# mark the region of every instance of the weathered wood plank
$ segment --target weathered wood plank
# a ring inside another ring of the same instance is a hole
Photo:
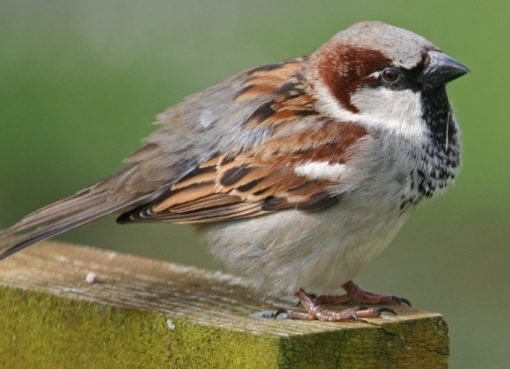
[[[254,311],[294,306],[294,301],[268,298],[262,301],[250,295],[248,284],[241,279],[219,273],[128,255],[54,242],[46,242],[0,262],[0,368],[110,368],[294,368],[347,368],[352,369],[391,368],[446,368],[448,359],[447,325],[440,315],[408,309],[398,309],[398,316],[353,323],[328,323],[254,319],[248,315]]]

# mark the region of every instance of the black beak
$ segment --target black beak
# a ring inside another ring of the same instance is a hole
[[[470,71],[465,65],[445,54],[441,52],[431,50],[428,51],[429,59],[429,63],[425,67],[418,78],[418,80],[425,88],[433,88],[447,83],[462,76]]]

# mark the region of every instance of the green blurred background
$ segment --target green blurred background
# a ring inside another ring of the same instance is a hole
[[[185,95],[204,88],[246,68],[309,53],[336,32],[359,20],[377,19],[408,28],[432,40],[472,69],[471,74],[453,83],[448,90],[463,128],[465,150],[463,171],[454,188],[446,195],[419,209],[387,251],[360,276],[358,282],[370,289],[390,292],[407,297],[418,307],[444,313],[451,328],[451,368],[508,368],[510,343],[509,246],[509,123],[507,117],[509,74],[510,3],[506,1],[465,2],[427,1],[307,1],[297,0],[269,1],[183,1],[167,0],[131,1],[0,0],[0,227],[5,227],[36,208],[73,192],[118,169],[122,158],[137,147],[141,138],[154,129],[150,124],[155,114],[180,101]],[[186,226],[163,225],[119,226],[110,218],[65,235],[61,239],[212,268],[220,267],[211,261],[206,249]]]

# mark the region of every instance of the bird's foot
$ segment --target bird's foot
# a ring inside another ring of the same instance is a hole
[[[306,311],[290,310],[280,310],[275,314],[275,318],[280,318],[284,316],[289,319],[300,320],[315,320],[333,322],[337,322],[356,321],[361,318],[375,318],[380,317],[383,312],[387,312],[396,315],[394,311],[390,309],[382,307],[370,307],[360,306],[338,311],[326,309],[318,304],[312,296],[308,294],[301,288],[296,294]]]
[[[317,305],[332,304],[355,304],[384,305],[396,305],[411,306],[411,303],[407,299],[394,296],[378,294],[364,290],[350,280],[342,286],[346,292],[344,295],[324,295],[312,297],[314,301]]]

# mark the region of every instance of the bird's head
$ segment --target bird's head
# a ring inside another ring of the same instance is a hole
[[[368,126],[392,130],[405,136],[423,135],[423,131],[427,129],[427,119],[435,119],[429,115],[428,109],[450,110],[445,91],[445,84],[469,72],[467,67],[444,53],[428,40],[412,32],[379,22],[359,22],[337,34],[312,55],[307,73],[314,93],[322,110],[326,113],[340,120],[360,122]]]

